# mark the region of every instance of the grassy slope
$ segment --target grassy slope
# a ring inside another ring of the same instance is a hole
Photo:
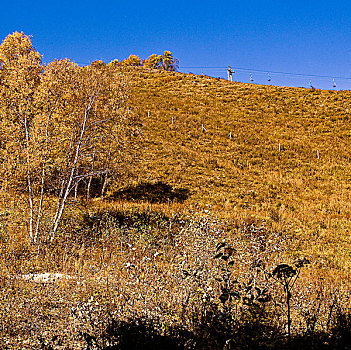
[[[136,73],[132,89],[133,105],[139,109],[143,117],[144,129],[144,141],[142,155],[137,165],[138,180],[152,182],[161,181],[175,187],[188,189],[191,194],[184,206],[211,205],[220,216],[240,221],[250,216],[270,221],[274,228],[291,233],[298,248],[328,260],[332,264],[348,272],[350,265],[350,244],[351,214],[350,111],[350,91],[339,92],[255,85],[232,82],[208,77],[164,72],[150,72],[141,70]],[[208,130],[202,133],[201,124]],[[317,160],[317,149],[320,156]]]
[[[211,205],[215,214],[227,220],[230,228],[251,216],[263,221],[292,240],[296,254],[310,255],[316,260],[301,275],[294,290],[294,301],[300,288],[306,295],[302,302],[313,313],[319,301],[313,295],[323,283],[325,290],[319,323],[323,329],[324,317],[335,299],[344,292],[348,299],[350,280],[350,231],[351,227],[350,182],[351,168],[348,148],[350,141],[349,99],[351,92],[331,92],[241,84],[205,77],[172,73],[137,70],[133,80],[132,103],[142,115],[144,134],[141,151],[136,163],[137,183],[161,181],[171,187],[190,190],[190,197],[183,203],[153,203],[122,200],[100,200],[71,202],[62,226],[62,234],[53,245],[29,246],[26,229],[26,198],[5,193],[0,196],[0,206],[10,216],[0,217],[0,317],[2,323],[0,348],[28,349],[50,347],[52,343],[68,344],[66,348],[83,349],[88,345],[79,334],[102,336],[112,309],[117,320],[139,315],[160,318],[159,325],[179,324],[190,328],[195,314],[203,315],[204,305],[198,288],[212,279],[217,260],[212,259],[217,238],[212,235],[215,230],[205,228],[202,235],[192,228],[181,232],[176,220],[168,221],[172,214]],[[46,284],[23,280],[19,276],[32,272],[58,272],[68,274],[73,278]],[[184,264],[195,271],[199,260],[206,262],[199,282],[183,277]],[[299,321],[297,305],[294,309],[295,330]],[[276,306],[275,311],[283,324],[285,317]],[[349,303],[340,297],[340,302],[348,313]],[[234,273],[246,275],[247,271],[238,269]],[[204,134],[201,130],[201,123],[208,130]],[[117,219],[123,217],[126,227]],[[320,160],[315,156],[318,149],[320,153]]]

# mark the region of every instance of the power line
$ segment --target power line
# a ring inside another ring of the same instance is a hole
[[[351,77],[338,76],[322,75],[311,74],[297,73],[278,71],[264,70],[245,68],[233,67],[232,66],[233,70],[246,72],[271,74],[278,75],[282,75],[299,77],[320,78],[334,79],[351,80]],[[207,67],[203,66],[181,67],[181,66],[178,68],[183,69],[222,69],[226,71],[227,67]]]
[[[233,67],[232,68],[233,70],[245,72],[258,73],[262,73],[276,75],[282,75],[299,77],[316,78],[334,79],[351,80],[351,77],[338,76],[326,75],[320,75],[312,74],[298,73],[278,71],[264,70],[247,68]],[[228,66],[184,66],[186,67],[179,66],[179,69],[211,69],[226,70]],[[74,63],[85,65],[89,65],[92,63],[84,62],[76,62]]]
[[[234,70],[237,72],[250,72],[250,81],[253,81],[252,73],[261,73],[266,75],[269,82],[272,80],[271,75],[275,75],[304,78],[308,78],[333,79],[333,86],[335,89],[336,85],[335,79],[340,80],[351,80],[351,77],[340,76],[324,75],[298,73],[279,71],[263,70],[257,69],[236,67],[232,67],[234,74]],[[223,70],[227,70],[228,66],[183,66],[185,67],[179,66],[179,70],[186,69],[190,69],[217,70],[217,73],[221,73]],[[82,65],[89,65],[92,63],[84,62],[74,62]],[[309,85],[312,85],[311,80],[310,81]]]

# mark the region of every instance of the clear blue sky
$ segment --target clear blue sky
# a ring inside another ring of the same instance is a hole
[[[161,53],[166,49],[170,50],[180,62],[180,70],[226,77],[225,68],[216,69],[202,68],[181,68],[185,67],[237,67],[275,72],[276,71],[321,75],[351,77],[351,1],[278,1],[249,1],[181,1],[103,1],[30,1],[26,1],[6,1],[1,4],[0,28],[1,40],[14,31],[22,31],[33,36],[32,40],[37,50],[44,55],[44,61],[48,62],[56,58],[68,57],[78,63],[85,64],[97,59],[107,62],[115,58],[122,59],[126,58],[132,53],[144,58],[153,53]],[[272,74],[272,84],[299,86],[308,86],[310,77],[291,77]],[[312,78],[312,85],[321,88],[332,88],[332,78]],[[237,71],[233,79],[249,82],[250,71]],[[254,83],[267,83],[266,73],[253,73]],[[336,79],[337,88],[351,89],[351,80]]]

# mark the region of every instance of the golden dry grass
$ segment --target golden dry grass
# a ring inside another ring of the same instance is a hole
[[[225,219],[239,221],[250,216],[271,222],[275,228],[291,233],[300,244],[298,249],[331,260],[347,274],[350,269],[351,190],[350,123],[350,91],[327,91],[236,83],[214,78],[176,73],[149,71],[142,69],[135,73],[132,104],[138,108],[143,116],[144,134],[143,148],[136,170],[139,181],[162,181],[175,187],[188,189],[191,194],[184,206],[211,205],[216,214]],[[207,131],[202,133],[202,123]]]
[[[296,257],[307,256],[311,261],[310,267],[304,268],[294,292],[293,327],[295,334],[305,334],[309,315],[318,314],[317,331],[330,333],[333,325],[326,312],[332,307],[332,316],[349,312],[351,203],[350,120],[349,91],[337,92],[234,83],[209,77],[140,69],[131,70],[133,78],[131,106],[141,114],[143,125],[143,139],[132,152],[137,154],[132,178],[115,179],[105,200],[72,201],[56,241],[52,244],[30,246],[26,231],[25,197],[4,191],[1,196],[0,239],[1,268],[0,293],[1,339],[0,348],[84,349],[90,344],[87,336],[93,337],[91,348],[107,348],[106,331],[111,320],[127,320],[145,317],[155,322],[158,334],[170,335],[175,327],[182,327],[199,339],[207,339],[201,348],[215,348],[216,340],[209,328],[223,325],[216,316],[226,314],[219,301],[221,284],[217,279],[223,272],[220,262],[213,260],[216,243],[225,238],[243,249],[237,258],[244,259],[246,249],[250,250],[253,241],[240,238],[243,223],[264,224],[271,244],[277,234],[284,243],[278,253],[270,257],[271,263],[292,262]],[[257,323],[258,329],[273,331],[267,324],[273,324],[284,333],[285,317],[279,308],[269,305],[261,316],[255,315],[247,305],[233,303],[230,317],[244,320],[248,325]],[[72,277],[52,283],[39,283],[21,278],[24,273],[62,273]],[[233,276],[244,281],[252,272],[248,264],[235,266]],[[283,293],[271,283],[269,287],[276,305],[284,306]],[[267,283],[261,274],[256,283]],[[322,298],[323,304],[317,313],[317,305]],[[184,278],[184,270],[192,276]]]

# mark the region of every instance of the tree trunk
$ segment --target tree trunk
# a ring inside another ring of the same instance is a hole
[[[37,218],[36,228],[34,236],[34,243],[37,243],[41,218],[42,214],[42,209],[44,197],[44,193],[45,175],[45,170],[47,158],[47,154],[45,154],[43,162],[42,170],[41,183],[40,201],[39,204]],[[46,150],[44,151],[47,151],[48,147],[48,135],[49,121],[52,113],[48,113],[47,117],[48,117],[46,124],[45,133],[45,144]],[[55,103],[56,105],[56,100]]]
[[[79,183],[77,183],[74,188],[75,189],[74,192],[74,200],[77,201],[77,196]]]
[[[88,183],[87,188],[86,199],[89,200],[90,198],[90,191],[93,175],[91,175],[90,174]],[[95,154],[95,150],[94,150],[92,159],[91,174],[93,174],[94,170]]]
[[[87,202],[90,198],[90,190],[92,181],[93,175],[91,175],[90,174],[88,183],[87,185],[87,189],[86,196]]]
[[[45,163],[44,163],[42,171],[41,186],[40,200],[38,210],[37,219],[36,228],[34,236],[34,243],[37,243],[37,240],[39,231],[41,216],[42,212],[42,208],[44,193],[44,187],[45,169]]]
[[[108,180],[108,170],[107,172],[106,170],[105,175],[102,188],[101,193],[101,197],[102,201],[104,199],[104,195],[106,188]]]
[[[84,135],[86,130],[86,126],[92,104],[94,99],[86,109],[84,113],[84,116],[79,139],[76,147],[75,154],[68,182],[64,191],[64,196],[62,197],[61,204],[59,200],[59,205],[57,214],[54,219],[52,231],[50,232],[51,240],[52,241],[54,240],[62,214],[64,210],[68,196],[72,189],[72,184],[77,165],[81,150]]]
[[[28,193],[28,197],[30,210],[29,229],[29,235],[32,243],[36,243],[34,242],[33,229],[34,207],[33,206],[33,191],[31,182],[30,171],[30,166],[29,145],[29,134],[27,116],[25,115],[24,119],[24,123],[26,142],[26,148],[27,168],[27,175]]]

